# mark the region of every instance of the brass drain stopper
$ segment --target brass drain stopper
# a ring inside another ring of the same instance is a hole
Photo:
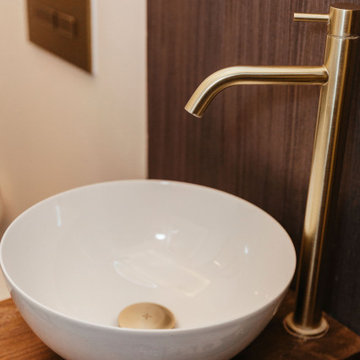
[[[173,314],[166,307],[153,303],[139,303],[128,306],[124,309],[120,313],[118,317],[118,325],[123,328],[144,329],[170,329],[174,328],[175,324],[175,318]]]

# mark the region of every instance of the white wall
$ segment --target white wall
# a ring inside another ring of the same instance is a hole
[[[25,0],[0,0],[0,189],[4,204],[5,216],[0,229],[4,229],[15,216],[34,203],[55,193],[77,186],[107,180],[146,177],[147,138],[146,125],[146,0],[93,0],[93,15],[94,25],[93,38],[96,74],[92,76],[34,45],[27,40]]]

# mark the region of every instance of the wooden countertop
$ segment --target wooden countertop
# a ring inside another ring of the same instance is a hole
[[[309,341],[303,341],[292,337],[286,333],[282,326],[282,320],[287,313],[293,308],[294,298],[293,294],[289,293],[279,310],[277,314],[261,335],[246,349],[232,360],[343,360],[347,359],[351,360],[360,359],[360,337],[338,322],[330,317],[327,318],[330,324],[330,329],[328,334],[321,339]],[[42,343],[26,324],[17,310],[11,299],[0,302],[0,360],[49,360],[62,359]]]

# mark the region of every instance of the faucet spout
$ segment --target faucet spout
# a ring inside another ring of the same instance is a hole
[[[316,85],[321,85],[327,82],[328,78],[328,73],[325,66],[234,66],[219,70],[206,78],[198,87],[189,100],[185,107],[186,111],[197,117],[202,117],[207,107],[217,94],[226,88],[234,85],[247,84],[293,84]]]

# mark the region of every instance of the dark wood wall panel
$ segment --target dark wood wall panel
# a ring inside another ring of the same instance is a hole
[[[149,177],[178,180],[206,185],[238,195],[256,204],[274,216],[286,228],[299,250],[308,183],[319,91],[317,86],[241,86],[231,88],[218,95],[201,120],[189,115],[182,109],[196,87],[209,74],[223,67],[242,64],[261,65],[322,65],[327,25],[312,23],[294,23],[291,16],[295,12],[328,12],[329,1],[321,0],[148,0],[148,27]],[[360,258],[360,126],[359,121],[360,105],[354,107],[346,149],[340,196],[335,216],[336,227],[329,242],[325,277],[326,291],[325,303],[327,311],[356,331],[360,332],[360,268],[357,263]]]

